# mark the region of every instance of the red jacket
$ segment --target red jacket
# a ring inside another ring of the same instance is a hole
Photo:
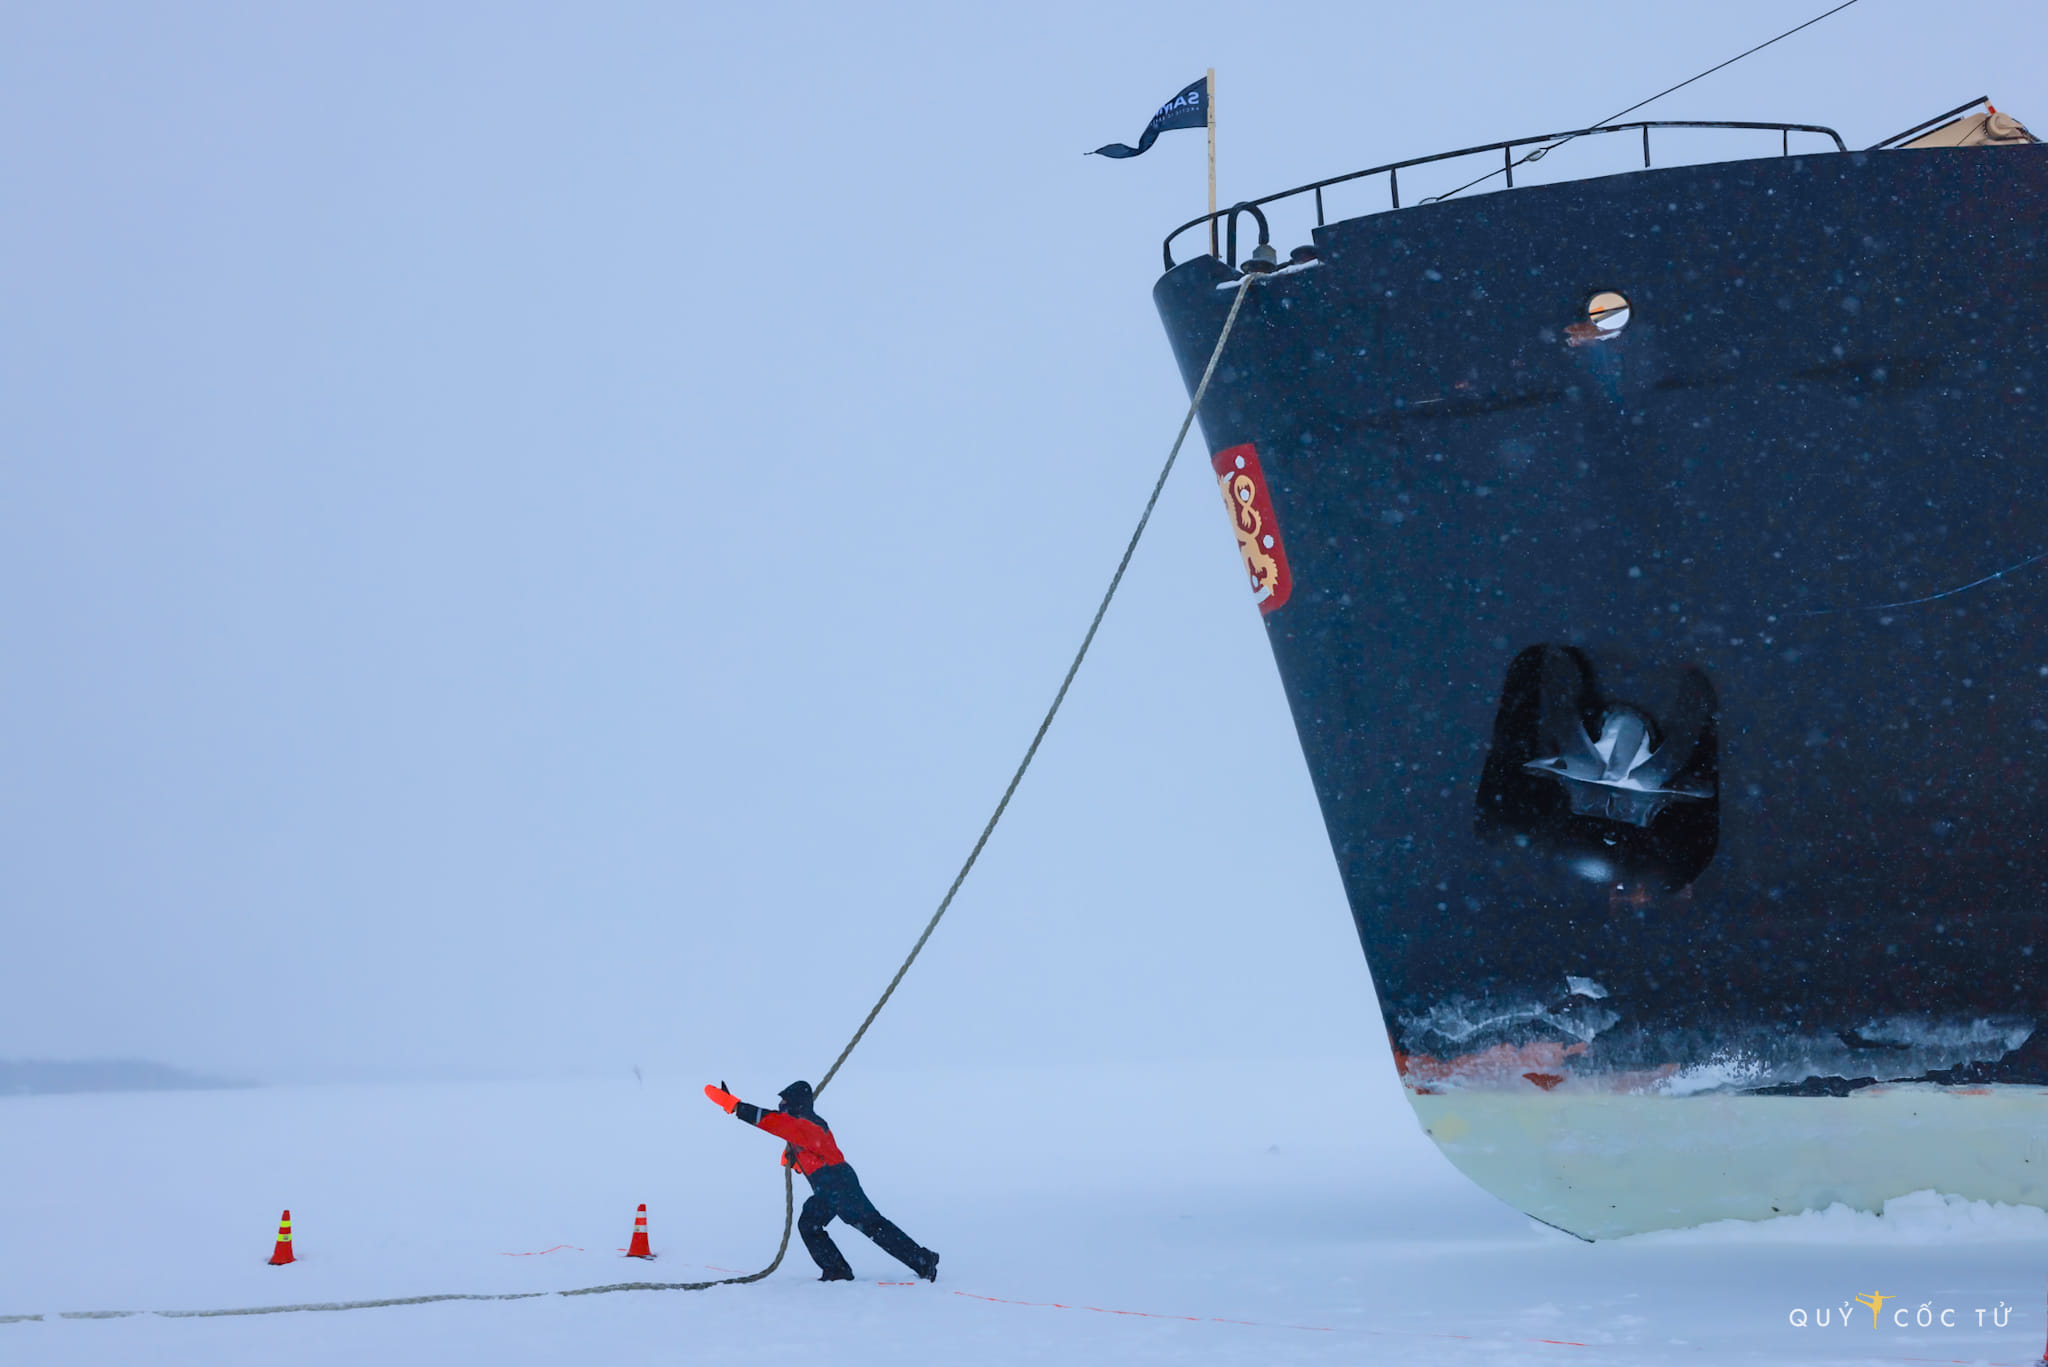
[[[785,1140],[786,1147],[782,1160],[784,1166],[790,1166],[793,1155],[795,1169],[806,1178],[822,1168],[838,1165],[846,1161],[827,1126],[820,1122],[805,1119],[779,1111],[771,1111],[742,1102],[733,1111],[738,1118]]]

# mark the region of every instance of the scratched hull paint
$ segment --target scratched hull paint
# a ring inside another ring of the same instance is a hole
[[[2034,1205],[2043,1199],[2018,1133],[2048,1118],[2048,1041],[2037,1038],[2048,903],[2048,562],[2040,303],[2048,294],[2048,147],[1837,154],[1665,169],[1414,207],[1317,228],[1314,260],[1255,284],[1200,414],[1412,1102],[1451,1159],[1504,1200],[1590,1236],[1844,1201],[1870,1208],[1920,1187]],[[1237,273],[1204,256],[1164,275],[1154,296],[1191,390],[1219,331]],[[1849,1183],[1818,1160],[1811,1136],[1867,1145],[1870,1159]],[[1946,1124],[1917,1124],[1897,1098],[1937,1093]],[[1626,296],[1622,327],[1588,321],[1603,291]],[[1692,1135],[1689,1163],[1647,1161],[1670,1134]],[[2001,1138],[1959,1142],[1979,1111]]]

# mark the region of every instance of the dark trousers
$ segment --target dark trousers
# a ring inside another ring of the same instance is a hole
[[[811,1257],[825,1274],[834,1277],[851,1277],[851,1268],[826,1232],[827,1225],[837,1217],[869,1237],[877,1246],[922,1276],[934,1256],[879,1213],[862,1189],[852,1166],[842,1163],[819,1169],[808,1177],[814,1192],[804,1203],[798,1222],[799,1233]]]

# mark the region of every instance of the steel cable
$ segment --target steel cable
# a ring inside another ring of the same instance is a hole
[[[1741,53],[1602,119],[1590,127],[1535,149],[1512,163],[1518,166],[1537,160],[1588,132],[1598,131],[1601,127],[1742,60],[1856,4],[1860,0],[1844,0],[1832,8]],[[1507,167],[1491,171],[1443,194],[1428,197],[1418,203],[1440,202],[1506,172]]]

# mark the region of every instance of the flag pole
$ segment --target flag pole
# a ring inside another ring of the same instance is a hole
[[[1208,207],[1210,218],[1211,255],[1220,259],[1218,225],[1214,216],[1217,208],[1216,183],[1216,128],[1215,95],[1216,85],[1214,68],[1208,68],[1206,77],[1207,87],[1206,109],[1208,146]]]

